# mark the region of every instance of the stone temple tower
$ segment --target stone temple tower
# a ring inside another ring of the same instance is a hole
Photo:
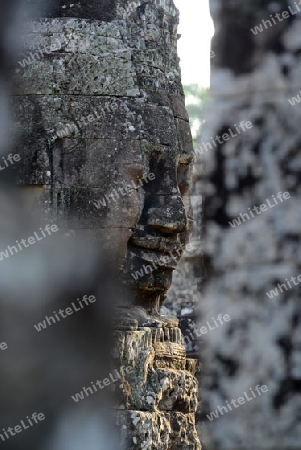
[[[182,87],[177,52],[177,27],[179,15],[172,0],[137,1],[123,0],[84,1],[72,4],[69,0],[40,5],[32,0],[33,13],[38,5],[43,7],[28,26],[25,38],[24,54],[16,77],[18,131],[22,137],[22,169],[18,176],[19,185],[26,187],[37,206],[62,229],[92,239],[96,246],[101,244],[109,253],[123,286],[116,309],[115,345],[112,357],[116,371],[122,366],[131,368],[120,372],[122,380],[116,388],[116,420],[120,433],[120,449],[197,450],[201,448],[195,425],[198,385],[195,375],[198,369],[197,361],[186,357],[183,338],[176,318],[160,315],[159,310],[172,281],[172,274],[188,242],[192,227],[192,211],[189,194],[194,154]]]

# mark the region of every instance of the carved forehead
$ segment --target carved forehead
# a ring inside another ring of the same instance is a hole
[[[31,151],[31,141],[45,143],[45,138],[40,136],[40,129],[45,129],[48,138],[55,138],[62,146],[64,154],[71,151],[82,167],[87,164],[99,172],[106,171],[107,166],[112,166],[114,160],[118,161],[119,166],[137,162],[145,165],[146,170],[151,158],[166,161],[165,165],[173,167],[179,163],[188,163],[192,161],[194,155],[192,141],[188,122],[182,119],[175,118],[170,108],[146,104],[139,104],[133,100],[128,100],[105,97],[98,97],[88,98],[84,96],[38,96],[34,97],[28,96],[18,100],[18,112],[22,117],[19,124],[23,132],[27,137],[20,151],[26,159]],[[40,171],[45,171],[43,164]]]
[[[39,142],[42,150],[45,140],[59,137],[65,152],[72,151],[81,166],[92,165],[94,173],[105,171],[115,158],[120,168],[143,159],[147,164],[147,154],[141,143],[146,141],[152,146],[159,147],[159,151],[173,168],[175,162],[187,162],[193,158],[193,148],[184,104],[176,51],[176,29],[166,24],[170,21],[173,26],[177,22],[172,0],[153,0],[164,12],[161,23],[156,13],[147,23],[154,25],[154,30],[168,29],[170,40],[166,40],[166,34],[145,32],[141,35],[131,34],[125,23],[90,21],[82,19],[46,19],[34,23],[34,32],[28,35],[29,42],[36,51],[41,47],[52,51],[36,63],[22,68],[22,98],[18,106],[18,111],[23,118],[19,124],[27,138],[22,150],[25,160],[31,161],[32,142]],[[139,16],[148,9],[147,2],[143,0],[134,2],[117,0],[119,7],[135,6],[140,8]],[[48,180],[45,167],[35,163],[34,170],[41,180]],[[121,142],[126,142],[128,149],[135,148],[135,152],[125,150],[126,146]],[[140,144],[140,155],[136,151],[136,143]],[[107,154],[112,151],[116,153],[114,157]],[[114,142],[114,151],[108,144]],[[103,2],[97,2],[100,9]],[[132,19],[125,16],[132,25]],[[66,83],[68,77],[72,82]],[[89,1],[91,7],[95,4]],[[64,5],[68,7],[68,0]]]

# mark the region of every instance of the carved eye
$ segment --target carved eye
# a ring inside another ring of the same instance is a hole
[[[178,164],[177,173],[177,177],[178,185],[181,195],[183,195],[187,192],[189,191],[191,185],[192,179],[192,175],[193,167],[192,163],[188,162],[190,163],[180,163]]]

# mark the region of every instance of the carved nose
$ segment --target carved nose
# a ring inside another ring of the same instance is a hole
[[[164,203],[157,207],[149,208],[147,216],[147,225],[151,228],[166,233],[178,233],[186,230],[188,221],[187,220],[186,211],[183,203],[180,196],[164,196],[160,200]]]

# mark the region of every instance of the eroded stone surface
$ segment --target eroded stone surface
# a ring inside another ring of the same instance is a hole
[[[118,412],[118,424],[122,430],[121,450],[135,449],[139,448],[151,450],[172,450],[177,448],[185,450],[199,450],[199,445],[197,442],[197,436],[195,432],[194,414],[168,413],[164,413],[160,412],[153,414],[137,411]]]

